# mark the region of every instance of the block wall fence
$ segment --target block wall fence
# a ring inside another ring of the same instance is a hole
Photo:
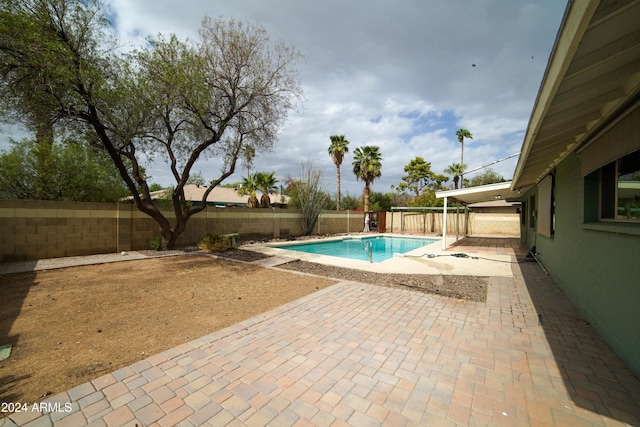
[[[38,201],[0,201],[0,262],[7,262],[37,259],[150,249],[150,241],[160,235],[157,224],[131,204]],[[285,237],[291,234],[298,236],[302,234],[302,213],[298,210],[273,208],[263,209],[231,208],[210,208],[190,218],[185,232],[178,238],[177,247],[195,246],[206,233],[220,234],[239,233],[242,240]],[[333,211],[323,211],[312,234],[334,234],[361,231],[364,223],[363,212]],[[171,207],[160,207],[166,217],[175,218]]]
[[[520,215],[516,213],[498,212],[494,213],[486,212],[469,212],[466,216],[462,209],[458,215],[454,210],[447,212],[447,234],[465,234],[465,229],[467,235],[483,235],[501,237],[520,237]],[[387,212],[386,217],[386,231],[397,233],[431,233],[442,234],[444,213],[440,212]]]
[[[0,201],[0,262],[5,262],[150,249],[150,241],[159,235],[158,227],[152,219],[130,204],[37,201]],[[195,246],[206,233],[220,234],[239,233],[241,240],[272,238],[285,238],[290,234],[297,236],[302,234],[302,213],[298,210],[273,208],[263,209],[231,208],[210,208],[190,218],[186,230],[177,240],[177,247]],[[519,220],[517,214],[481,214],[471,212],[468,219],[468,234],[510,236],[519,234]],[[438,234],[442,232],[442,213],[435,213],[410,215],[406,213],[402,221],[398,213],[387,213],[386,232],[433,233]],[[364,216],[363,212],[345,211],[323,211],[312,234],[333,234],[359,232],[363,228]],[[456,233],[456,214],[448,214],[448,233]],[[171,207],[160,207],[168,218],[174,217]],[[459,225],[465,219],[461,214]]]

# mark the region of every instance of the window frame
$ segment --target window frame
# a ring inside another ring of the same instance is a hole
[[[537,184],[537,219],[536,230],[537,234],[541,235],[548,238],[553,238],[555,234],[555,171],[553,171]]]
[[[624,158],[634,156],[640,156],[640,150],[628,154],[609,163],[603,166],[597,170],[598,176],[598,222],[636,224],[640,224],[640,217],[636,218],[618,218],[619,196],[619,191],[620,163]]]

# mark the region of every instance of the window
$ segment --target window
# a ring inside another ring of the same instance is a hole
[[[538,185],[538,204],[537,227],[537,233],[546,237],[552,237],[555,232],[555,175],[551,174],[544,178]]]
[[[535,200],[535,196],[531,196],[529,200],[529,226],[531,229],[535,229],[536,225],[536,219]]]
[[[634,152],[604,166],[599,170],[600,176],[600,219],[607,220],[630,221],[640,221],[640,150]]]

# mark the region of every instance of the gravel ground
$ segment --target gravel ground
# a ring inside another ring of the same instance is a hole
[[[486,302],[487,294],[487,278],[472,276],[408,274],[397,274],[375,273],[366,271],[326,265],[303,261],[294,261],[285,264],[279,265],[278,268],[344,280],[354,281],[376,285],[409,289],[421,292],[435,294],[453,298],[479,302]],[[222,257],[251,262],[269,257],[263,254],[246,250],[230,250],[215,255]]]

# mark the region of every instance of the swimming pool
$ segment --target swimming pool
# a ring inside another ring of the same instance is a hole
[[[340,240],[318,242],[289,245],[275,246],[280,249],[332,256],[358,260],[369,261],[369,256],[365,251],[365,242],[371,242],[371,246],[373,255],[372,258],[373,262],[381,262],[393,257],[395,253],[405,253],[439,241],[439,239],[402,237],[381,236],[358,238],[347,238]]]

